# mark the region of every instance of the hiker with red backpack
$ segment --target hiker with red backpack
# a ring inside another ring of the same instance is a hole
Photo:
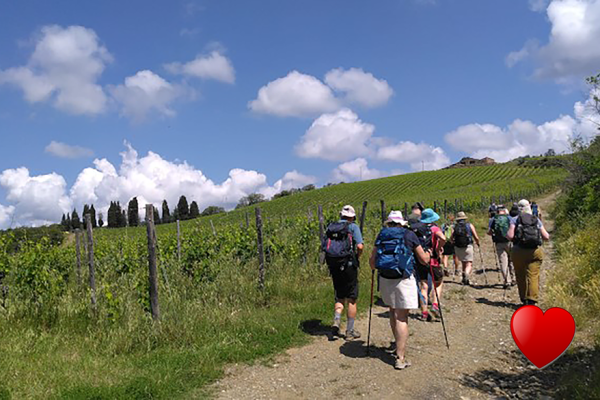
[[[433,321],[432,315],[439,319],[440,314],[438,300],[441,295],[444,275],[443,270],[440,264],[440,255],[443,251],[443,247],[445,243],[445,237],[440,228],[434,223],[440,219],[438,214],[430,208],[422,210],[420,222],[421,225],[411,224],[411,227],[421,241],[421,244],[425,251],[431,250],[430,262],[426,264],[417,263],[416,269],[421,295],[421,319],[427,321]],[[429,277],[431,277],[432,287],[432,303],[431,314],[429,314],[428,307]],[[423,226],[424,235],[420,236],[421,228]]]
[[[430,252],[425,252],[415,233],[407,228],[407,224],[400,211],[391,211],[384,226],[378,235],[370,259],[371,268],[378,271],[382,299],[389,308],[391,330],[395,339],[395,369],[403,369],[408,367],[412,364],[405,357],[406,344],[409,336],[408,327],[408,319],[409,311],[418,308],[418,295],[417,282],[415,278],[415,261],[418,260],[422,264],[428,264],[430,260]]]
[[[340,220],[331,224],[327,227],[326,234],[322,246],[333,283],[335,295],[334,316],[332,331],[333,336],[339,336],[342,313],[346,304],[347,310],[347,319],[345,339],[350,340],[360,338],[360,334],[354,327],[357,310],[356,304],[359,289],[358,280],[359,259],[364,248],[362,234],[358,225],[354,223],[356,216],[354,208],[349,205],[345,205],[340,214]]]
[[[492,238],[497,256],[497,258],[504,280],[504,290],[508,289],[509,286],[513,286],[516,284],[514,268],[510,255],[512,249],[512,245],[510,241],[507,237],[507,234],[510,227],[510,218],[508,214],[508,210],[501,204],[498,208],[498,212],[494,217],[490,218],[488,228],[488,233]]]
[[[470,285],[469,277],[472,269],[474,254],[473,242],[478,246],[481,244],[474,225],[467,221],[468,218],[464,212],[461,211],[457,214],[452,237],[452,241],[454,245],[456,254],[462,265],[463,273],[462,281],[463,285]]]
[[[510,227],[507,234],[507,238],[513,241],[512,258],[514,264],[520,298],[523,305],[534,305],[538,302],[539,288],[539,277],[543,256],[542,243],[550,239],[549,234],[544,227],[542,221],[532,214],[531,206],[527,200],[523,199],[518,204],[520,215],[510,220]]]

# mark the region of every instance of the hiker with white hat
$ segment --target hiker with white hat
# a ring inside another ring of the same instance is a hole
[[[335,295],[334,316],[332,331],[334,336],[339,335],[342,313],[346,304],[347,309],[346,340],[358,339],[361,335],[354,327],[357,310],[356,304],[359,289],[358,278],[359,259],[364,248],[362,234],[358,225],[354,223],[356,216],[354,208],[350,205],[345,205],[340,212],[340,220],[329,225],[322,246],[333,282]]]
[[[506,237],[514,242],[511,254],[516,276],[519,293],[522,304],[527,305],[534,305],[538,302],[539,288],[539,277],[543,256],[542,243],[550,239],[549,234],[544,227],[542,221],[532,214],[532,209],[530,203],[524,199],[519,201],[518,206],[520,212],[519,216],[511,219],[510,226]]]
[[[432,313],[434,317],[440,318],[439,302],[438,300],[441,295],[444,275],[443,270],[440,264],[440,259],[446,239],[440,228],[434,223],[441,218],[433,209],[427,208],[422,211],[420,222],[425,225],[428,233],[424,244],[421,240],[422,245],[426,251],[430,250],[431,258],[429,263],[425,265],[418,263],[416,268],[418,277],[422,300],[421,309],[422,313],[421,320],[432,321]],[[435,289],[432,292],[432,303],[431,314],[430,315],[428,310],[429,276],[431,276],[432,285]]]
[[[380,280],[380,290],[384,303],[389,306],[390,324],[395,340],[396,369],[403,369],[408,367],[412,364],[405,357],[406,344],[409,336],[408,327],[408,317],[410,309],[418,309],[418,293],[415,275],[415,258],[423,264],[429,264],[430,254],[424,251],[419,240],[414,232],[405,228],[407,224],[400,211],[391,211],[384,226],[378,234],[370,259],[370,265],[373,270],[377,269]]]
[[[463,267],[463,276],[462,281],[463,285],[470,285],[469,277],[471,272],[474,255],[473,243],[475,242],[479,247],[480,241],[475,228],[474,225],[467,221],[468,218],[464,211],[457,212],[457,214],[451,241],[454,242],[455,252]]]

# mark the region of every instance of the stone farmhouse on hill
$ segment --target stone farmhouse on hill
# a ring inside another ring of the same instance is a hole
[[[463,157],[460,161],[447,167],[448,168],[456,168],[476,166],[494,165],[496,163],[494,159],[487,157],[481,159],[477,159],[469,157]]]

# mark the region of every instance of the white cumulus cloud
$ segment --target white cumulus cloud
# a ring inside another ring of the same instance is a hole
[[[45,152],[46,152],[60,158],[65,158],[72,159],[79,158],[92,157],[94,154],[92,150],[87,148],[75,145],[70,145],[60,142],[54,141],[50,141],[52,142],[45,147]]]
[[[235,82],[235,71],[233,65],[230,60],[219,52],[215,50],[208,55],[199,55],[193,60],[186,63],[182,63],[176,62],[165,65],[166,70],[174,74],[178,74],[205,79],[210,79],[232,84]]]
[[[385,173],[376,169],[372,169],[368,168],[368,161],[364,158],[357,158],[357,159],[340,164],[332,171],[332,177],[335,182],[351,182],[365,180],[374,179],[386,176]]]
[[[387,103],[394,91],[385,80],[376,78],[370,73],[365,72],[361,69],[353,68],[346,70],[340,68],[332,70],[325,75],[325,83],[337,92],[343,93],[343,101],[350,103],[357,104],[370,108],[381,106]]]
[[[121,107],[121,113],[126,116],[131,118],[136,122],[140,122],[146,119],[149,113],[156,113],[162,116],[171,117],[175,115],[175,111],[170,108],[171,103],[180,98],[186,95],[186,89],[178,85],[170,83],[150,70],[144,70],[136,73],[135,75],[125,78],[124,84],[110,87],[110,91]]]
[[[369,142],[376,128],[372,125],[361,121],[355,113],[348,109],[344,109],[332,114],[324,114],[315,120],[301,139],[300,143],[296,147],[296,153],[300,156],[306,158],[317,158],[335,161],[345,161],[356,157],[369,155],[372,151],[369,147]]]
[[[442,168],[450,164],[450,160],[442,148],[433,146],[425,143],[421,143],[417,144],[409,141],[402,141],[395,144],[385,145],[378,148],[376,157],[381,160],[410,164],[412,170],[419,171],[423,169],[428,170],[434,170]]]
[[[7,83],[17,86],[23,91],[26,101],[33,103],[50,101],[55,108],[73,114],[82,114],[93,115],[101,113],[106,109],[107,97],[103,89],[97,82],[107,64],[111,61],[112,57],[106,48],[100,44],[97,35],[93,30],[80,26],[71,26],[64,28],[57,25],[43,27],[36,41],[35,48],[26,65],[7,69],[0,72],[0,83]]]
[[[595,73],[600,63],[600,47],[597,43],[600,39],[600,0],[552,0],[546,10],[551,27],[551,31],[547,44],[540,46],[535,46],[529,41],[522,50],[510,53],[507,57],[507,64],[511,66],[530,56],[536,66],[533,75],[541,79],[551,79],[563,84],[579,83],[582,77]],[[530,6],[535,10],[543,9],[546,2],[542,1],[530,1]]]

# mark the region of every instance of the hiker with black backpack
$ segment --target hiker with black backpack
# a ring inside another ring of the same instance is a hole
[[[347,309],[346,340],[360,339],[360,334],[354,327],[357,310],[356,304],[359,289],[358,280],[359,259],[364,247],[362,235],[359,226],[354,223],[356,215],[354,208],[349,205],[345,205],[340,214],[340,220],[330,224],[327,228],[326,235],[323,241],[322,246],[333,283],[335,295],[334,318],[332,332],[333,336],[339,336],[342,313],[346,304]]]
[[[544,227],[542,221],[533,215],[531,207],[528,201],[524,199],[518,202],[520,215],[510,220],[510,227],[507,234],[507,238],[513,241],[512,258],[514,264],[520,298],[523,305],[534,305],[538,302],[539,286],[539,278],[543,255],[542,245],[544,240],[549,240],[550,236]]]
[[[510,218],[508,215],[508,211],[502,204],[498,208],[498,213],[494,217],[490,218],[488,228],[489,226],[488,233],[492,238],[497,256],[497,257],[504,281],[504,289],[506,290],[510,286],[514,286],[516,283],[514,269],[510,256],[512,248],[511,241],[507,238],[507,234],[510,227]]]
[[[462,265],[463,274],[462,281],[463,285],[470,285],[469,277],[472,269],[474,254],[473,242],[478,246],[481,244],[474,225],[467,221],[468,218],[464,212],[461,211],[457,214],[452,237],[452,241],[454,245],[456,254]]]
[[[442,232],[446,240],[443,249],[442,260],[442,264],[444,271],[444,276],[454,276],[458,274],[457,268],[459,263],[456,255],[454,250],[454,246],[452,242],[453,227],[454,223],[454,219],[453,215],[448,215],[448,221],[442,225]],[[452,272],[450,270],[449,261],[450,255],[453,258],[454,268]]]
[[[408,327],[408,319],[409,311],[418,308],[418,297],[417,282],[415,278],[415,258],[422,264],[428,264],[430,259],[430,252],[424,251],[419,240],[414,232],[406,228],[407,224],[400,211],[391,211],[385,224],[378,235],[370,259],[371,268],[378,271],[382,299],[389,308],[390,324],[395,340],[395,369],[403,369],[408,367],[412,364],[405,357],[406,344],[409,336]]]

